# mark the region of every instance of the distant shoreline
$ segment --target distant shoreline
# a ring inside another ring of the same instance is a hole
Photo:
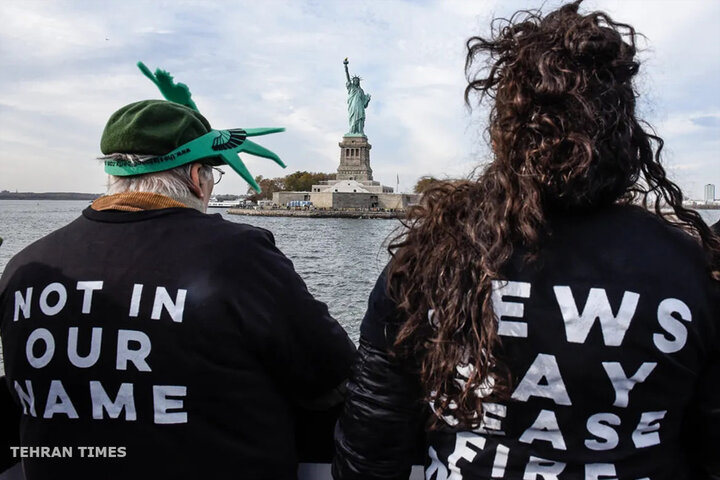
[[[684,207],[687,208],[694,210],[720,210],[720,205],[688,205]]]
[[[229,213],[241,215],[268,216],[291,216],[325,218],[334,217],[357,218],[359,217],[366,218],[403,218],[404,212],[345,211],[325,210],[294,210],[278,209],[268,210],[230,209],[239,211]],[[10,192],[5,190],[0,192],[0,200],[85,200],[89,201],[94,200],[104,195],[100,193],[56,192]],[[694,204],[696,205],[686,204],[685,207],[694,210],[720,210],[720,205]],[[284,214],[274,213],[271,214],[266,212],[285,212]],[[298,212],[311,212],[305,214]]]
[[[405,213],[401,211],[390,212],[382,211],[371,211],[361,210],[357,211],[347,210],[316,210],[268,209],[251,209],[229,208],[226,213],[234,215],[258,216],[273,217],[292,217],[315,218],[345,218],[368,219],[404,219]]]
[[[32,192],[12,192],[4,191],[0,193],[0,200],[94,200],[103,194],[68,192],[44,192],[40,193]]]

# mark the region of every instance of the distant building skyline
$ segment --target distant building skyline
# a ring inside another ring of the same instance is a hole
[[[704,190],[705,194],[704,199],[706,203],[712,203],[715,199],[715,185],[713,184],[706,184],[704,188]]]

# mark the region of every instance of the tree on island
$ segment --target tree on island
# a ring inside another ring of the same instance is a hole
[[[335,174],[309,172],[303,171],[298,171],[284,177],[284,191],[311,191],[312,185],[317,184],[321,181],[329,180],[335,178]]]
[[[216,194],[218,195],[213,195],[214,199],[220,202],[229,201],[234,201],[241,197],[239,195],[229,194]]]
[[[247,192],[250,196],[246,199],[253,202],[257,202],[260,200],[272,199],[272,194],[277,191],[282,191],[284,184],[281,178],[265,178],[261,175],[254,177],[255,182],[262,188],[260,193],[255,192],[252,188],[248,188]]]
[[[336,174],[308,172],[306,171],[298,171],[284,177],[270,178],[265,178],[262,176],[255,177],[255,180],[262,190],[260,194],[255,193],[253,189],[248,189],[248,200],[255,202],[259,200],[271,200],[274,192],[283,191],[305,191],[309,192],[313,184],[318,184],[320,181],[334,179]]]

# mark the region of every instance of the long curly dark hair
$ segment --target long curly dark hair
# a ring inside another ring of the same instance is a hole
[[[631,25],[614,22],[605,12],[578,13],[579,0],[544,16],[538,12],[520,11],[508,20],[494,20],[490,39],[472,36],[467,43],[466,73],[469,82],[464,95],[469,106],[471,94],[479,93],[480,101],[492,100],[488,129],[494,159],[475,179],[436,184],[424,193],[421,203],[407,212],[406,232],[395,238],[388,247],[392,256],[388,273],[388,292],[407,317],[396,338],[394,353],[416,361],[426,396],[436,414],[435,420],[450,414],[460,427],[478,427],[483,399],[475,391],[493,390],[491,398],[507,398],[513,380],[501,357],[501,346],[491,301],[491,281],[502,278],[502,269],[520,246],[529,262],[536,261],[543,238],[550,233],[546,218],[549,211],[586,211],[620,203],[642,203],[670,224],[675,224],[698,239],[707,252],[712,273],[720,270],[720,242],[696,212],[682,207],[682,190],[668,179],[659,159],[664,142],[635,113],[637,93],[632,81],[639,68],[636,53],[636,32]],[[675,213],[667,214],[661,208],[669,207]],[[485,61],[479,69],[474,68],[481,58]]]

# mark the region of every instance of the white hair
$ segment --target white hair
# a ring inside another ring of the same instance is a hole
[[[192,164],[185,164],[166,171],[129,176],[120,176],[108,175],[107,190],[106,195],[110,195],[128,192],[149,192],[167,196],[176,199],[184,199],[191,198],[193,194],[189,187],[192,183],[191,174]],[[99,160],[127,161],[133,163],[140,163],[156,156],[153,155],[142,155],[119,153],[114,153],[100,158]],[[199,171],[203,181],[213,182],[212,168],[204,164]]]

